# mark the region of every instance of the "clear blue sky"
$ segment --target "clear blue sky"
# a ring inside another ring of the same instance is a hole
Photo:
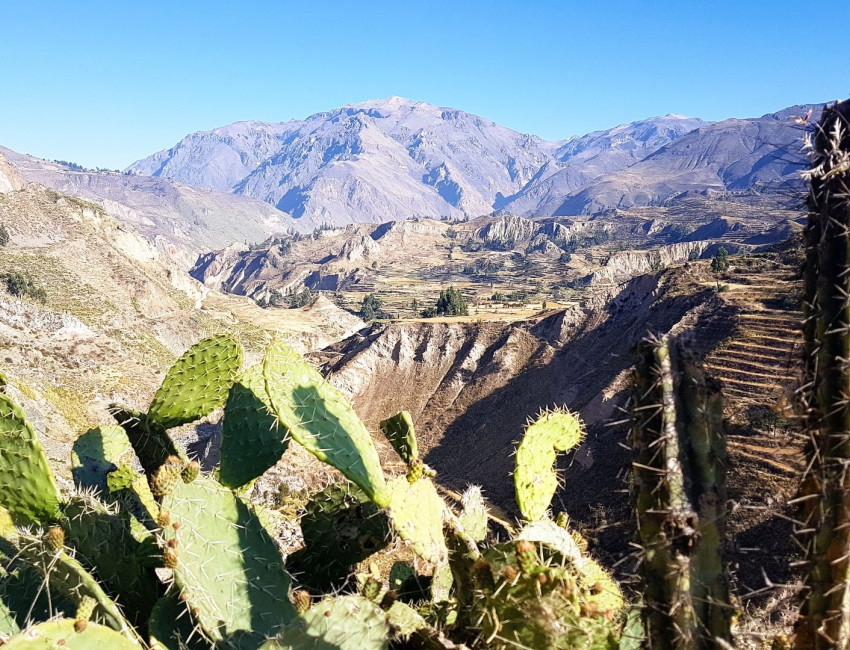
[[[380,2],[364,0],[294,2],[142,0],[0,0],[0,144],[21,152],[117,169],[172,144],[188,133],[247,119],[282,121],[368,99],[399,95],[474,112],[517,130],[555,139],[670,112],[715,119],[760,115],[796,103],[831,100],[850,95],[850,1],[821,4],[799,1],[677,2],[529,1]]]

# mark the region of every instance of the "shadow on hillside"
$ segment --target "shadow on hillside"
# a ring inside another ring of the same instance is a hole
[[[690,314],[694,322],[685,328],[693,330],[700,349],[693,350],[701,357],[729,335],[735,308],[725,306],[708,288],[695,294],[670,297],[658,301],[654,286],[647,290],[645,277],[628,285],[606,308],[607,319],[594,329],[562,345],[549,360],[539,360],[505,386],[475,404],[449,425],[439,445],[427,455],[426,462],[437,470],[440,481],[459,491],[469,484],[480,484],[489,500],[516,515],[512,479],[515,447],[527,421],[543,408],[564,404],[574,411],[584,411],[588,438],[577,460],[575,451],[558,459],[564,482],[554,501],[556,511],[564,508],[579,527],[587,531],[599,550],[620,557],[627,552],[631,526],[628,510],[627,474],[630,453],[621,445],[625,440],[625,425],[609,426],[611,420],[623,419],[615,407],[624,404],[629,392],[627,381],[612,387],[616,393],[608,400],[594,399],[632,365],[631,349],[647,332],[666,333]]]

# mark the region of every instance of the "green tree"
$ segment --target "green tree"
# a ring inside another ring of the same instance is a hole
[[[5,246],[10,240],[10,235],[7,229],[4,224],[0,223],[0,246]]]
[[[728,270],[729,266],[728,258],[729,254],[725,247],[720,247],[716,255],[713,257],[711,265],[711,270],[716,273],[724,272]]]
[[[381,299],[372,292],[363,298],[360,314],[364,321],[371,321],[383,317],[382,306],[383,304]]]
[[[449,289],[441,290],[436,306],[436,311],[437,315],[468,315],[468,308],[465,299],[459,290],[451,286]]]

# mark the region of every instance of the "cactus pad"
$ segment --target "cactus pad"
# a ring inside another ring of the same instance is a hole
[[[580,443],[583,435],[581,421],[566,409],[557,409],[542,413],[538,419],[527,428],[524,436],[517,449],[514,479],[518,505],[524,518],[529,521],[535,521],[543,518],[557,489],[558,479],[554,466],[557,452],[569,451]]]
[[[380,422],[380,427],[385,436],[392,446],[408,466],[412,461],[418,459],[418,448],[412,418],[409,412],[403,411],[395,415]]]
[[[55,650],[59,648],[63,650],[139,650],[140,645],[129,640],[110,628],[93,623],[86,624],[82,630],[78,630],[77,621],[69,619],[63,619],[43,623],[27,628],[12,638],[3,646],[5,650]]]
[[[458,519],[460,524],[467,535],[476,542],[483,542],[487,535],[488,523],[488,517],[486,505],[480,487],[476,486],[469,486],[463,494],[461,499],[462,511]]]
[[[388,545],[390,536],[387,518],[360,488],[346,481],[332,485],[315,495],[307,504],[305,512],[300,521],[305,543],[304,548],[289,556],[286,567],[304,584],[319,593],[342,587],[355,565]]]
[[[208,650],[210,646],[205,642],[200,632],[196,627],[190,613],[185,604],[180,601],[176,595],[168,594],[158,600],[153,607],[148,624],[149,638],[149,645],[152,650]]]
[[[413,551],[426,561],[436,565],[444,564],[448,558],[448,551],[443,533],[443,524],[446,513],[446,506],[431,480],[422,479],[410,484],[405,476],[394,478],[389,484],[391,497],[388,512],[393,528],[400,537],[409,543]]]
[[[414,609],[408,605],[399,601],[395,601],[390,607],[386,614],[388,622],[395,636],[405,638],[417,631],[428,627],[426,620]]]
[[[227,487],[238,488],[257,478],[276,463],[287,449],[289,442],[289,433],[273,412],[266,390],[262,364],[257,364],[244,372],[231,388],[225,404],[221,435],[221,460],[218,479]]]
[[[187,462],[188,459],[182,449],[175,444],[164,428],[143,414],[133,410],[113,404],[110,408],[110,412],[115,420],[123,427],[144,470],[148,475],[152,475],[170,456],[176,456]]]
[[[95,611],[95,618],[117,631],[127,638],[136,641],[138,636],[127,622],[116,604],[112,601],[92,575],[74,558],[64,551],[51,551],[40,539],[22,533],[17,541],[18,557],[37,569],[53,592],[75,604],[75,608],[86,597],[92,598],[97,604]]]
[[[101,503],[91,496],[78,496],[71,499],[64,509],[63,526],[66,534],[67,544],[73,548],[81,562],[93,570],[109,592],[121,596],[129,618],[137,624],[147,619],[151,607],[160,594],[160,585],[148,555],[154,542],[152,534],[147,533],[146,538],[139,540],[132,529],[132,514]]]
[[[288,598],[291,579],[285,569],[277,546],[255,514],[251,505],[242,501],[230,491],[208,477],[201,476],[190,484],[179,482],[171,494],[164,498],[163,507],[170,512],[171,525],[161,532],[168,544],[175,540],[179,561],[174,571],[175,581],[205,635],[214,642],[226,646],[230,637],[239,636],[246,645],[277,634],[283,626],[293,620],[296,614]]]
[[[266,389],[274,411],[281,423],[288,428],[293,438],[321,460],[332,465],[365,491],[378,506],[387,507],[390,499],[376,449],[368,431],[344,397],[322,377],[320,373],[289,347],[281,343],[275,343],[268,348],[263,366]]]
[[[0,393],[0,476],[0,506],[6,508],[15,522],[19,524],[44,523],[56,519],[59,514],[60,497],[54,478],[39,440],[22,409],[5,394]]]
[[[148,410],[148,419],[165,429],[176,427],[195,421],[224,404],[228,392],[242,365],[242,350],[238,342],[228,335],[219,335],[202,340],[185,352],[168,371]]]
[[[319,650],[383,650],[388,647],[389,627],[386,620],[386,614],[376,605],[367,599],[360,596],[349,595],[326,599],[312,606],[305,614],[283,631],[281,638],[269,641],[262,646],[262,650],[302,650],[306,648],[315,648]]]

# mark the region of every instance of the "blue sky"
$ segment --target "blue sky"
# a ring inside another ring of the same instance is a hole
[[[17,151],[116,169],[174,143],[188,133],[246,119],[282,121],[368,99],[399,95],[480,114],[514,129],[554,140],[669,112],[714,119],[760,115],[796,103],[831,100],[850,95],[850,49],[847,45],[850,3],[812,4],[798,1],[698,2],[513,1],[398,2],[315,0],[304,2],[216,1],[0,0],[0,143]]]

